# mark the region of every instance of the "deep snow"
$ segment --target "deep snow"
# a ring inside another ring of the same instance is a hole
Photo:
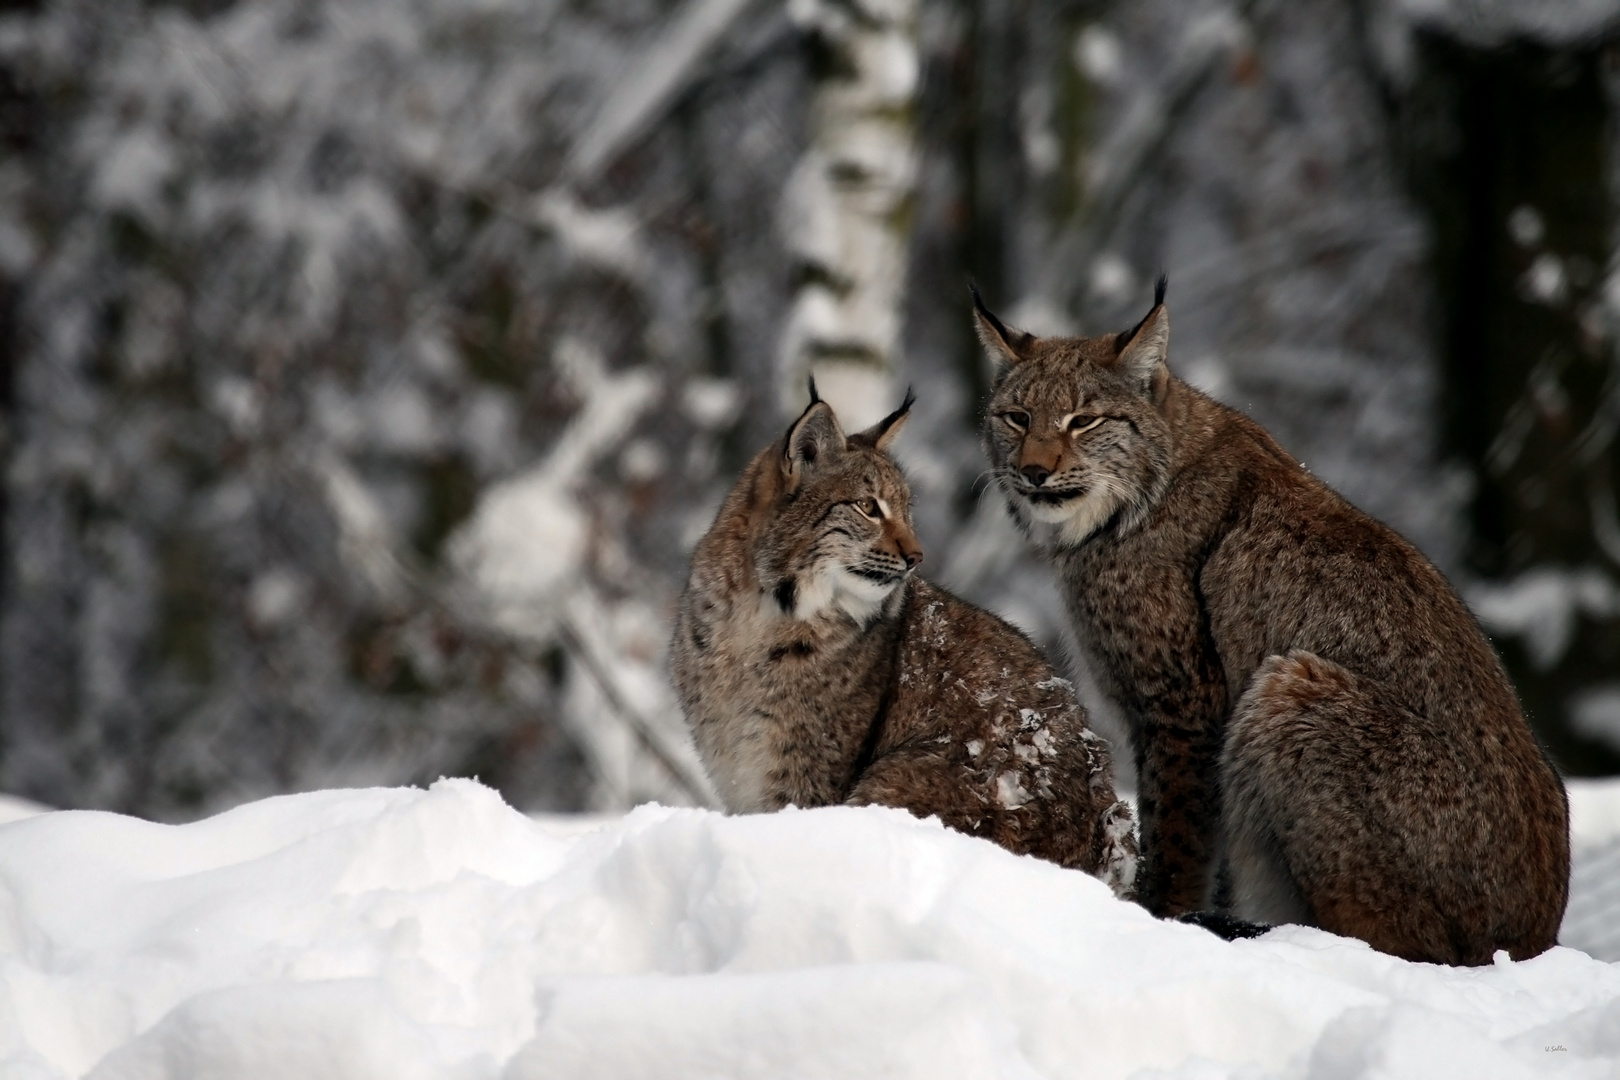
[[[337,790],[265,799],[194,824],[172,827],[96,811],[40,814],[0,826],[0,1075],[9,1080],[60,1078],[636,1077],[1406,1077],[1620,1076],[1620,968],[1563,947],[1530,961],[1469,970],[1404,963],[1318,931],[1286,927],[1257,940],[1228,944],[1192,927],[1157,922],[1095,881],[890,810],[837,808],[746,817],[647,805],[620,819],[529,820],[473,781],[442,780],[430,789]],[[1610,838],[1620,799],[1582,792],[1580,842]]]

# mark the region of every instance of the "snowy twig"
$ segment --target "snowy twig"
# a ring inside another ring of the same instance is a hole
[[[345,461],[334,453],[322,453],[308,464],[317,480],[339,528],[339,551],[343,561],[356,570],[386,604],[396,605],[405,599],[412,575],[404,563],[385,516]]]
[[[555,237],[575,257],[583,262],[611,272],[634,286],[648,287],[651,261],[642,239],[641,223],[632,212],[620,209],[595,209],[584,206],[567,188],[558,187],[531,194],[506,186],[474,186],[458,180],[447,170],[420,163],[394,161],[395,166],[420,181],[478,203],[503,218]]]
[[[607,669],[568,618],[559,619],[558,636],[567,651],[591,677],[598,687],[608,705],[645,748],[663,767],[677,784],[700,806],[716,807],[707,780],[690,765],[678,751],[666,746],[662,732],[625,700]]]
[[[1254,0],[1248,0],[1232,9],[1216,12],[1194,21],[1183,35],[1161,86],[1147,89],[1130,104],[1113,134],[1093,152],[1086,178],[1086,213],[1082,222],[1051,246],[1042,280],[1056,283],[1071,279],[1073,267],[1085,265],[1110,246],[1117,231],[1127,223],[1123,206],[1157,164],[1181,119],[1222,61],[1249,41],[1248,19]]]
[[[601,107],[585,137],[574,147],[563,172],[569,182],[586,181],[660,116],[698,65],[749,4],[751,0],[689,0],[667,31],[656,36],[654,44],[627,66],[627,77]]]
[[[1094,153],[1087,178],[1093,217],[1105,234],[1114,227],[1122,202],[1161,153],[1179,119],[1222,61],[1248,40],[1248,29],[1241,10],[1216,12],[1192,23],[1179,46],[1162,89],[1145,91],[1131,106],[1116,130]]]

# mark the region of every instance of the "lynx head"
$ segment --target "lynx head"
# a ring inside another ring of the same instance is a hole
[[[924,557],[911,521],[909,485],[887,450],[907,420],[914,397],[909,392],[900,408],[867,430],[846,437],[831,407],[819,398],[811,380],[811,403],[773,449],[780,482],[755,546],[755,563],[769,606],[801,620],[836,606],[862,624],[874,616]]]
[[[1164,300],[1166,280],[1158,279],[1153,308],[1131,331],[1092,338],[1041,338],[1009,328],[986,308],[975,289],[973,293],[979,338],[998,370],[987,412],[985,441],[995,474],[1019,523],[1065,546],[1076,546],[1112,522],[1124,530],[1138,526],[1161,494],[1168,479],[1171,433],[1163,408],[1171,383],[1166,361],[1170,323]]]

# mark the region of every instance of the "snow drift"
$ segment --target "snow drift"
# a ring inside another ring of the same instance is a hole
[[[653,806],[581,827],[527,819],[476,782],[446,779],[429,788],[328,791],[266,799],[191,825],[167,826],[95,811],[48,813],[0,826],[0,1074],[9,1080],[225,1078],[904,1077],[1612,1077],[1620,1048],[1620,969],[1563,947],[1526,962],[1466,970],[1405,963],[1319,931],[1286,927],[1254,941],[1227,944],[1196,928],[1158,922],[1096,881],[883,808],[836,808],[745,817]]]

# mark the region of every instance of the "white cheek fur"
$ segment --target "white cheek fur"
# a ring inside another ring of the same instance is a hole
[[[1097,478],[1088,492],[1064,503],[1055,505],[1024,502],[1024,509],[1031,521],[1050,527],[1052,531],[1051,539],[1064,546],[1078,546],[1105,524],[1129,499],[1117,483],[1107,478]]]
[[[810,620],[830,609],[841,610],[863,625],[880,612],[885,602],[899,584],[899,580],[889,584],[879,584],[836,565],[813,576],[804,576],[797,579],[797,593],[792,618],[802,621]],[[761,612],[768,617],[782,617],[773,596],[766,594],[761,597]]]
[[[1063,540],[1070,545],[1078,545],[1088,538],[1106,523],[1127,500],[1111,481],[1101,480],[1094,488],[1071,505],[1067,517],[1059,527]]]
[[[848,572],[841,572],[836,604],[859,623],[864,625],[880,611],[884,602],[899,582],[881,585]]]

